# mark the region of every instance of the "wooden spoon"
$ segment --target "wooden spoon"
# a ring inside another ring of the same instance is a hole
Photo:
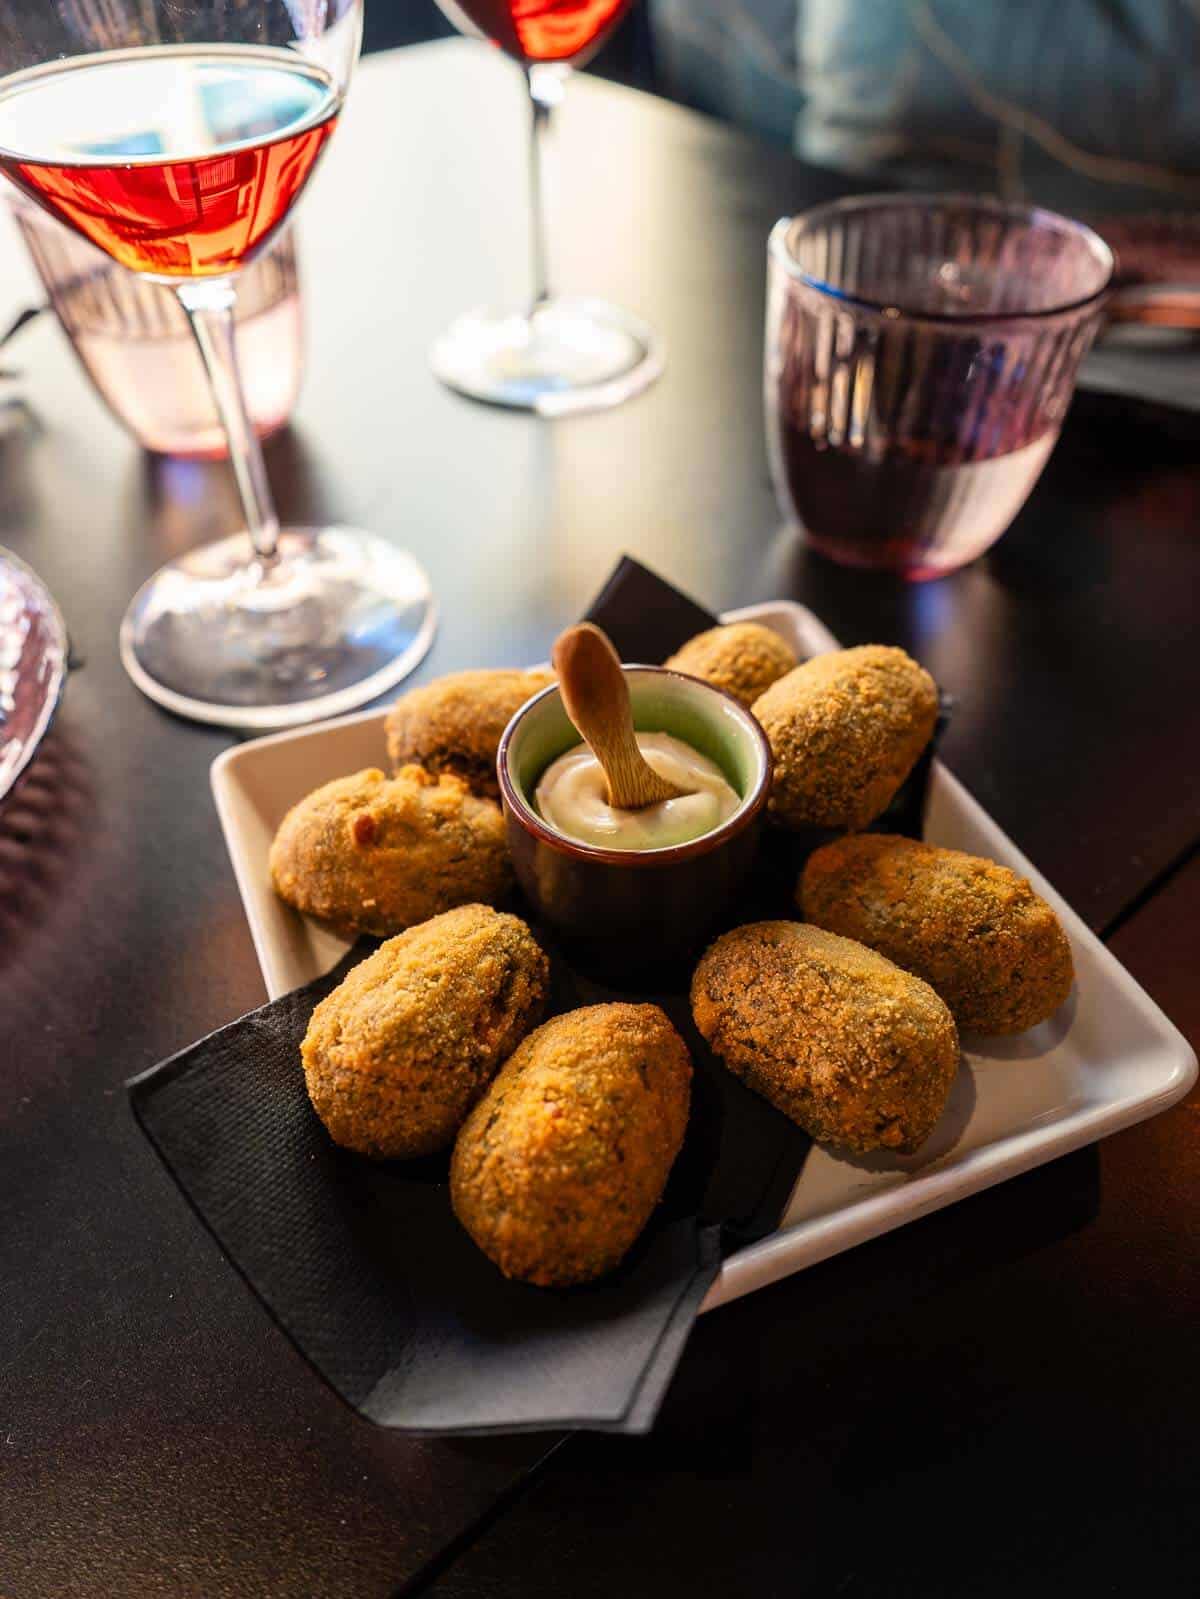
[[[616,808],[636,810],[688,793],[659,776],[645,761],[637,745],[627,682],[617,653],[608,637],[592,623],[582,623],[564,631],[555,642],[552,658],[567,714],[597,759],[607,778],[609,803]]]

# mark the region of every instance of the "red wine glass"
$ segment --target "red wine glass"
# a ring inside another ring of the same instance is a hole
[[[644,388],[663,371],[662,342],[638,316],[595,298],[557,296],[550,291],[541,179],[542,146],[552,111],[561,99],[570,69],[584,63],[605,40],[628,9],[631,0],[438,0],[439,7],[462,32],[487,40],[515,60],[524,72],[531,109],[530,171],[533,285],[529,303],[520,310],[476,309],[459,318],[435,344],[430,358],[436,375],[451,388],[479,400],[547,415],[558,415],[619,404]]]
[[[122,622],[122,660],[139,689],[176,713],[211,723],[252,728],[288,726],[354,708],[397,682],[424,654],[433,630],[433,604],[425,575],[411,557],[379,538],[344,527],[280,529],[257,435],[248,416],[234,348],[234,312],[239,276],[284,226],[336,126],[361,39],[362,0],[0,0],[0,170],[30,198],[136,274],[173,288],[187,316],[213,389],[241,499],[246,530],[173,560],[142,587]]]

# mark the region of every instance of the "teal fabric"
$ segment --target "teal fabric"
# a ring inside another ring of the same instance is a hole
[[[1017,196],[1103,205],[1139,198],[1171,205],[1200,200],[1200,8],[1189,0],[805,0],[799,71],[810,88],[795,144],[800,155],[856,173],[896,177],[907,182],[988,187]]]
[[[791,148],[803,100],[798,67],[798,0],[650,0],[656,80],[664,92],[697,108],[728,119],[753,132]]]
[[[657,58],[666,90],[792,147],[802,157],[866,180],[986,190],[1077,208],[1119,209],[1129,205],[1176,209],[1200,205],[1200,0],[651,0]]]

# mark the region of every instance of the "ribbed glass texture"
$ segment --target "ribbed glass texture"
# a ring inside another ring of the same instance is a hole
[[[48,296],[88,376],[115,414],[147,449],[183,456],[216,457],[227,454],[225,435],[217,416],[211,389],[182,307],[171,289],[132,274],[24,198],[16,195],[9,201]],[[249,416],[263,438],[290,420],[302,378],[304,335],[294,234],[285,231],[240,277],[237,311],[238,359]]]
[[[773,479],[781,508],[820,552],[846,564],[894,570],[913,580],[939,576],[977,557],[1005,531],[1032,489],[1057,439],[1080,366],[1099,325],[1113,268],[1111,251],[1090,229],[1050,213],[971,196],[877,196],[839,202],[777,224],[770,238],[765,366],[767,429]]]

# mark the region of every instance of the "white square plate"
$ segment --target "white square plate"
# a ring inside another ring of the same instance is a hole
[[[1196,1056],[1167,1018],[950,773],[934,762],[925,835],[930,842],[987,856],[1023,874],[1057,910],[1073,946],[1078,989],[1058,1017],[1015,1039],[964,1039],[964,1063],[943,1120],[917,1156],[847,1159],[813,1146],[777,1233],[727,1259],[704,1304],[711,1308],[1165,1109],[1186,1094],[1198,1075]],[[275,998],[324,974],[348,946],[277,899],[267,867],[270,840],[288,808],[316,786],[369,765],[387,768],[383,712],[371,711],[312,728],[261,738],[226,751],[213,764],[211,785],[269,995]],[[724,620],[758,620],[780,632],[803,658],[838,646],[835,639],[808,610],[789,601],[731,612]]]

